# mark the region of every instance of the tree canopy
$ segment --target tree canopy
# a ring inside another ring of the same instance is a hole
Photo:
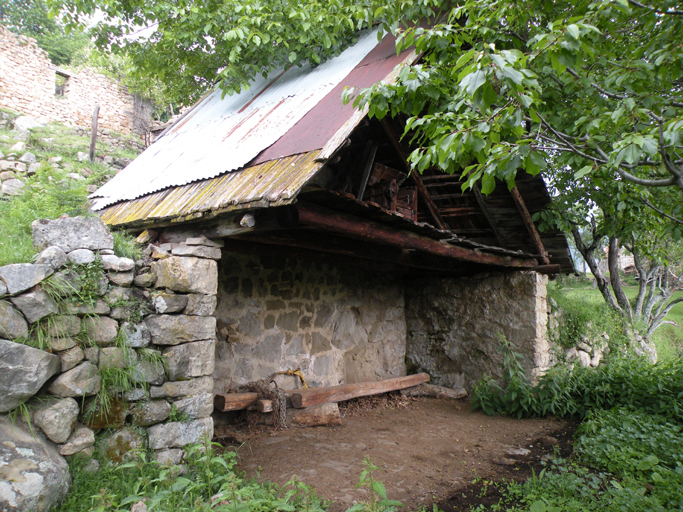
[[[89,37],[82,32],[66,33],[63,26],[50,16],[48,7],[45,0],[0,0],[0,24],[18,34],[29,36],[35,38],[38,45],[47,52],[50,59],[56,65],[69,65],[77,52],[87,46],[90,42]]]

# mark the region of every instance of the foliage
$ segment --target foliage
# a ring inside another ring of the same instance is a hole
[[[135,243],[135,237],[124,231],[114,231],[113,234],[115,254],[120,257],[124,257],[136,260],[142,256],[142,251],[140,246]]]
[[[347,512],[395,512],[398,507],[403,507],[402,503],[397,501],[388,499],[386,489],[382,482],[375,479],[374,475],[380,468],[372,463],[367,456],[363,463],[365,468],[361,474],[356,488],[365,487],[369,490],[370,498],[369,502],[363,502],[357,503],[347,510]]]
[[[609,337],[611,350],[622,348],[628,343],[627,328],[623,318],[605,304],[595,305],[585,301],[581,298],[565,294],[560,287],[548,287],[549,295],[555,302],[561,313],[557,338],[561,346],[568,348],[576,346],[586,336],[590,339],[595,339],[606,333]]]
[[[582,460],[594,467],[606,470],[627,481],[632,480],[653,485],[652,494],[667,510],[679,510],[683,505],[683,497],[679,491],[683,486],[683,433],[680,425],[671,423],[661,416],[651,415],[639,410],[630,410],[623,408],[607,411],[595,411],[581,426],[579,431],[581,435],[575,446],[575,450]]]
[[[158,78],[174,93],[174,100],[186,103],[195,101],[216,83],[227,94],[242,90],[255,78],[276,69],[309,62],[314,66],[339,53],[355,40],[357,31],[371,26],[375,22],[387,21],[386,28],[397,27],[397,20],[404,15],[420,19],[439,3],[435,0],[404,0],[400,2],[335,0],[331,2],[306,1],[294,2],[239,0],[167,3],[163,2],[133,3],[122,0],[107,0],[95,3],[88,0],[51,0],[52,10],[63,9],[71,26],[78,26],[79,16],[94,14],[96,7],[106,15],[95,29],[98,48],[111,48],[114,52],[125,50],[132,60],[131,72],[141,79]],[[139,33],[149,27],[147,33]]]
[[[89,36],[85,33],[78,31],[67,34],[62,24],[57,20],[50,16],[45,0],[0,0],[0,23],[13,32],[35,38],[39,47],[46,51],[53,64],[60,65],[68,65],[76,53],[89,44]]]
[[[246,480],[235,472],[236,456],[234,452],[217,453],[218,445],[207,442],[203,444],[187,447],[186,474],[181,475],[179,466],[168,467],[149,460],[146,452],[137,452],[132,462],[116,466],[103,462],[96,474],[86,470],[86,461],[77,459],[70,464],[74,480],[73,489],[66,499],[55,512],[104,512],[129,511],[135,503],[144,502],[149,512],[160,512],[164,510],[195,512],[205,511],[226,512],[262,512],[278,510],[284,512],[323,512],[323,504],[311,489],[296,480],[289,481],[283,488],[270,484],[262,484]]]
[[[652,365],[643,358],[622,357],[613,359],[607,364],[595,368],[569,367],[554,367],[541,377],[535,386],[528,381],[519,362],[520,355],[505,347],[503,386],[487,377],[475,386],[472,403],[475,408],[481,408],[487,415],[499,414],[519,417],[541,417],[551,413],[557,417],[583,419],[592,411],[620,406],[634,407],[651,414],[657,414],[683,424],[683,408],[680,404],[683,397],[683,360]]]

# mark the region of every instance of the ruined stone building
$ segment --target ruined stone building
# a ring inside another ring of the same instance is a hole
[[[50,61],[45,51],[38,47],[34,39],[24,36],[17,36],[0,25],[0,107],[31,116],[42,122],[58,122],[79,126],[90,126],[95,104],[100,105],[99,126],[125,134],[143,134],[149,129],[152,111],[150,102],[128,92],[126,88],[109,77],[85,67],[76,71],[56,67]]]
[[[520,176],[512,192],[502,183],[487,197],[476,188],[462,192],[460,177],[427,169],[422,175],[408,173],[408,138],[401,140],[405,119],[374,120],[339,99],[345,86],[366,87],[379,81],[392,82],[400,66],[413,64],[420,57],[410,50],[397,55],[391,36],[378,43],[375,32],[369,32],[339,56],[315,68],[297,66],[256,81],[248,91],[225,98],[216,90],[183,115],[161,138],[93,196],[94,207],[109,226],[142,233],[158,247],[154,257],[167,259],[188,238],[203,235],[224,244],[218,265],[218,294],[214,391],[219,393],[285,369],[300,368],[311,385],[350,383],[426,371],[438,385],[468,387],[485,373],[500,371],[500,340],[505,337],[522,353],[531,374],[548,366],[546,291],[546,275],[573,270],[565,239],[560,232],[539,233],[530,217],[550,202],[542,177]]]

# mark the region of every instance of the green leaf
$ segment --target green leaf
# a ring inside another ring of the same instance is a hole
[[[537,500],[532,503],[529,509],[529,512],[547,512],[547,508],[545,502],[541,501],[542,500]]]
[[[569,24],[566,29],[568,34],[574,39],[578,40],[580,36],[580,31],[578,26],[574,24]]]
[[[486,81],[486,73],[482,70],[478,70],[474,72],[467,75],[463,79],[460,83],[460,89],[465,91],[465,93],[469,95],[473,95]]]
[[[578,180],[583,177],[590,173],[593,169],[593,167],[589,165],[583,167],[579,170],[574,173],[574,180]]]

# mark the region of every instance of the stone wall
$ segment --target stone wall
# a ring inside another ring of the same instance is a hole
[[[219,336],[215,371],[216,392],[220,393],[258,379],[267,378],[277,371],[300,368],[311,386],[324,386],[382,379],[405,374],[405,343],[406,337],[402,278],[390,275],[372,274],[358,269],[288,260],[278,256],[249,256],[225,252],[220,267],[217,317]],[[280,377],[280,384],[286,388],[295,387],[294,377]]]
[[[463,387],[471,391],[475,382],[487,373],[497,378],[501,371],[502,355],[499,351],[503,335],[521,355],[530,377],[534,378],[550,366],[550,348],[546,338],[547,322],[546,277],[533,272],[516,272],[503,275],[482,274],[471,278],[440,278],[416,279],[406,284],[406,308],[407,340],[406,359],[409,371],[426,371],[431,375],[433,383],[449,387]]]
[[[67,75],[63,98],[55,97],[55,84],[58,76],[56,67],[49,61],[46,53],[37,46],[34,39],[23,36],[17,36],[0,26],[0,107],[27,114],[42,122],[55,121],[78,126],[90,126],[95,103],[100,105],[99,122],[101,127],[128,134],[133,133],[144,134],[148,129],[151,117],[150,104],[128,93],[124,88],[106,76],[85,68],[75,71],[65,71]]]
[[[0,434],[3,428],[15,434],[17,447],[25,435],[13,428],[2,414],[26,405],[34,429],[51,452],[51,467],[67,468],[61,456],[90,455],[94,452],[95,430],[110,429],[101,439],[99,445],[105,458],[121,461],[131,449],[149,446],[158,461],[179,464],[184,456],[183,446],[201,441],[213,435],[213,379],[215,346],[217,266],[221,253],[218,243],[203,238],[191,239],[174,247],[172,253],[158,252],[135,261],[114,255],[112,234],[99,219],[92,217],[33,222],[34,245],[41,251],[34,263],[0,266]],[[63,479],[52,475],[57,491],[37,484],[28,488],[20,482],[38,476],[31,472],[39,463],[29,457],[29,452],[2,445],[0,449],[0,469],[6,464],[17,468],[17,477],[9,486],[0,486],[0,510],[7,506],[14,510],[46,510],[68,489],[68,471]],[[130,377],[134,385],[127,390],[106,376],[118,371]],[[106,382],[110,403],[107,410],[98,399]]]

